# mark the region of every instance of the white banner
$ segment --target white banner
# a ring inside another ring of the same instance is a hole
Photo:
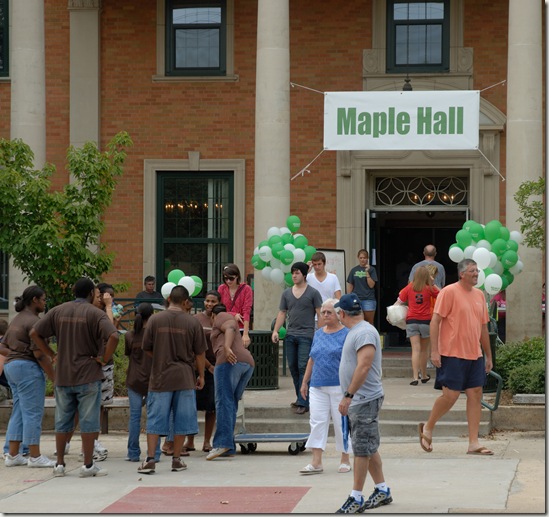
[[[324,150],[411,150],[478,149],[480,95],[480,91],[398,91],[396,92],[326,92],[324,107]]]

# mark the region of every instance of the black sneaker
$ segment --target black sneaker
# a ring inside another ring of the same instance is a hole
[[[393,501],[389,487],[386,492],[377,488],[376,487],[374,491],[366,501],[363,506],[362,511],[377,508],[377,507],[390,504]]]
[[[363,497],[359,502],[350,495],[348,498],[339,510],[336,511],[336,513],[342,513],[346,514],[355,513],[360,513],[363,511],[364,501]]]
[[[154,474],[155,472],[155,461],[153,460],[150,461],[144,460],[139,468],[137,469],[138,473],[149,474]]]
[[[186,469],[187,469],[187,465],[179,458],[172,458],[172,466],[171,468],[172,472],[182,471]]]

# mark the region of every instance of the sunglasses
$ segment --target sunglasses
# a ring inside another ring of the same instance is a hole
[[[228,280],[233,281],[236,279],[236,276],[223,276],[224,280]]]

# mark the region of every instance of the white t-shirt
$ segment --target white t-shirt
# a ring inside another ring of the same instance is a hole
[[[337,275],[328,272],[326,277],[321,283],[316,277],[314,271],[307,274],[307,279],[306,277],[307,284],[316,289],[321,295],[323,302],[330,298],[334,298],[335,291],[341,291],[341,287]]]

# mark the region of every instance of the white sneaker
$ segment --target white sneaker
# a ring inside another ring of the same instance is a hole
[[[28,462],[29,461],[20,454],[15,455],[17,456],[12,456],[8,453],[6,456],[5,461],[5,466],[8,467],[27,465]]]
[[[55,477],[64,477],[65,475],[65,466],[63,465],[58,465],[56,464],[53,469],[54,478]]]
[[[67,455],[69,454],[70,446],[70,442],[66,442],[64,454]],[[54,451],[53,455],[57,455],[57,451]]]
[[[97,461],[104,461],[108,456],[108,450],[104,447],[102,445],[98,440],[95,440],[94,445],[94,450],[93,459]]]
[[[206,459],[208,460],[212,460],[220,456],[231,449],[227,448],[215,448],[207,455]]]
[[[94,462],[90,468],[87,468],[84,464],[80,469],[79,477],[85,477],[104,476],[108,475],[108,471],[97,466],[95,462]]]
[[[27,465],[27,467],[31,468],[50,467],[55,467],[56,463],[54,460],[50,460],[47,456],[41,455],[37,458],[29,457]]]

